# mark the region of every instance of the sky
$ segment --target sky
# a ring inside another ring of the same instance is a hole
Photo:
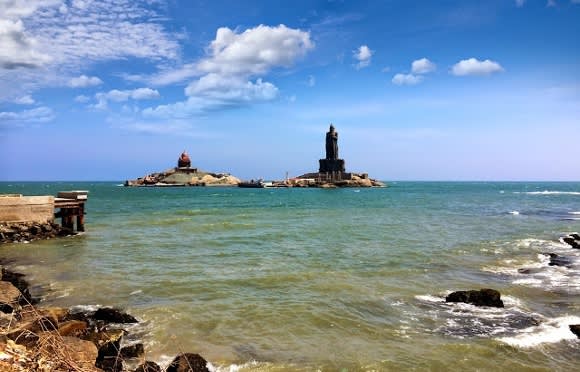
[[[580,181],[580,0],[500,0],[378,1],[300,0],[295,1],[149,0],[0,0],[0,181],[121,180],[132,179],[175,166],[181,151],[188,151],[194,167],[211,172],[228,172],[240,178],[280,179],[318,170],[318,159],[325,157],[324,138],[331,122],[339,133],[339,157],[345,159],[347,171],[364,172],[380,180],[539,180]]]

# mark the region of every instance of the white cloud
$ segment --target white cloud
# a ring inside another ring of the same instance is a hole
[[[480,76],[505,71],[500,64],[494,61],[487,59],[483,61],[480,61],[474,58],[469,58],[471,59],[462,60],[453,66],[451,70],[451,73],[456,76],[463,76],[476,75]]]
[[[191,77],[198,76],[185,89],[187,100],[144,110],[142,115],[152,117],[184,118],[210,110],[235,107],[273,100],[278,96],[278,88],[273,84],[262,79],[271,70],[278,67],[289,68],[299,59],[305,56],[314,46],[309,33],[298,29],[292,29],[282,25],[274,27],[261,25],[241,32],[224,27],[218,29],[215,38],[206,49],[207,55],[196,63],[187,64],[174,71],[166,71],[151,80],[158,83],[172,83]]]
[[[412,73],[415,74],[424,74],[429,73],[436,70],[436,65],[432,62],[426,58],[421,58],[423,59],[416,60],[412,62]]]
[[[22,105],[31,105],[35,103],[35,101],[30,95],[27,95],[19,97],[13,101],[14,103]]]
[[[49,62],[52,58],[48,55],[37,50],[38,42],[35,38],[30,36],[25,30],[21,20],[0,19],[0,69],[10,70],[20,68],[37,68]]]
[[[86,103],[90,101],[90,97],[89,97],[85,95],[79,95],[75,97],[74,101],[78,103]]]
[[[69,83],[63,76],[74,76],[97,62],[134,58],[141,58],[156,62],[174,61],[179,57],[180,49],[178,41],[181,35],[166,31],[161,20],[162,16],[159,12],[163,7],[151,6],[152,0],[110,0],[65,2],[61,0],[0,0],[0,100],[23,93],[23,86],[27,89],[26,93],[48,86],[61,86]]]
[[[16,112],[0,112],[0,123],[5,122],[27,123],[34,122],[47,122],[53,120],[55,116],[51,108],[45,107],[38,107],[38,108]]]
[[[371,61],[371,58],[374,53],[367,45],[361,45],[355,52],[354,50],[353,57],[359,62],[354,66],[358,69],[364,68],[370,65]]]
[[[261,25],[238,34],[227,27],[218,28],[216,37],[208,46],[209,56],[198,63],[196,68],[203,73],[217,73],[222,75],[253,76],[265,74],[274,67],[290,67],[299,58],[304,56],[310,49],[314,48],[314,44],[311,40],[309,32],[289,28],[284,25],[273,27]]]
[[[419,83],[424,79],[422,78],[424,77],[411,74],[405,74],[397,73],[392,79],[392,83],[396,84],[397,85],[415,85]]]
[[[516,6],[521,7],[524,5],[526,0],[515,0]]]
[[[95,96],[97,103],[93,107],[97,109],[106,109],[108,101],[119,102],[125,102],[130,99],[137,100],[145,100],[156,99],[160,97],[159,91],[149,88],[139,88],[132,90],[120,90],[114,89],[108,92],[104,93],[105,92],[96,93]]]
[[[95,86],[99,85],[103,83],[101,79],[95,76],[90,77],[85,75],[81,75],[81,76],[74,78],[70,79],[68,83],[68,86],[74,88],[78,88]]]
[[[308,85],[310,87],[314,87],[316,83],[316,80],[314,76],[313,75],[309,75],[308,80],[307,86]]]

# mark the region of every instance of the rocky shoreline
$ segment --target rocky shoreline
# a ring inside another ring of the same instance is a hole
[[[167,367],[163,368],[153,361],[146,360],[143,343],[124,344],[124,338],[130,333],[124,326],[139,322],[136,318],[118,309],[108,307],[100,308],[95,311],[79,312],[69,308],[45,307],[30,295],[29,285],[22,274],[9,270],[2,264],[0,286],[0,371],[37,371],[120,372],[124,371],[147,372],[163,371],[170,372],[209,372],[208,362],[198,354],[190,353],[179,353]],[[131,365],[138,365],[130,370]]]
[[[139,322],[136,318],[118,309],[108,307],[100,308],[94,311],[77,311],[71,308],[44,307],[30,292],[30,286],[23,274],[9,270],[9,261],[0,259],[0,371],[38,371],[119,372],[123,371],[150,372],[162,371],[171,372],[209,372],[207,361],[196,353],[179,353],[166,368],[162,368],[153,361],[146,360],[143,342],[131,343],[124,342],[130,332],[125,326]],[[22,223],[0,224],[0,243],[25,243],[35,240],[56,238],[75,234],[74,232],[53,222],[45,223]]]
[[[72,229],[60,226],[60,225],[54,222],[36,223],[29,222],[27,223],[0,223],[0,244],[5,243],[25,243],[36,240],[48,239],[67,236],[76,234]]]

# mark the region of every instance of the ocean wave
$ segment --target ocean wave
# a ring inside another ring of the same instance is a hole
[[[580,192],[576,191],[559,191],[543,190],[545,191],[540,191],[520,192],[514,192],[514,194],[538,195],[580,195]]]
[[[447,303],[443,297],[428,295],[415,296],[428,310],[436,319],[444,319],[444,323],[435,328],[435,332],[458,338],[474,337],[507,336],[515,335],[518,331],[540,323],[541,316],[526,310],[519,299],[512,296],[502,296],[505,308],[487,307],[480,307],[466,303]]]
[[[577,212],[569,212],[569,214],[576,215],[580,215],[580,211],[575,211]]]
[[[521,212],[517,211],[513,210],[515,211],[510,211],[509,214],[515,215],[519,215],[520,213]]]
[[[572,340],[577,338],[577,336],[573,334],[569,328],[570,324],[580,324],[580,317],[574,316],[564,316],[549,320],[539,325],[526,328],[521,330],[520,333],[514,336],[497,338],[500,341],[515,347],[524,348],[530,348],[538,346],[545,343],[553,343],[560,342],[564,340]]]

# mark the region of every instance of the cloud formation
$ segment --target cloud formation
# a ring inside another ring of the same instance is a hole
[[[102,0],[98,1],[78,0],[67,2],[60,0],[2,0],[0,7],[0,101],[18,95],[29,94],[35,90],[48,86],[63,86],[70,82],[62,76],[73,76],[84,70],[88,69],[95,63],[130,58],[141,58],[159,62],[178,59],[180,52],[178,41],[179,35],[165,30],[159,18],[161,18],[151,0]]]
[[[188,77],[198,77],[185,88],[186,101],[145,109],[142,114],[151,117],[175,117],[180,118],[198,114],[205,111],[229,107],[234,107],[272,100],[278,96],[278,87],[262,78],[274,68],[289,68],[299,59],[305,56],[308,51],[315,47],[308,32],[281,25],[275,27],[260,25],[240,32],[224,27],[218,29],[215,38],[206,49],[206,56],[196,63],[187,64],[174,71],[167,71],[153,79],[159,83],[172,83]]]
[[[488,59],[481,61],[475,58],[469,58],[461,61],[452,66],[451,73],[456,76],[482,76],[504,71],[503,67],[499,63],[492,61]]]
[[[21,105],[31,105],[35,103],[35,101],[30,95],[27,95],[19,97],[12,102]]]
[[[74,78],[70,79],[68,83],[68,86],[74,88],[78,88],[95,86],[99,85],[103,83],[102,80],[95,76],[90,77],[85,75],[81,75],[81,76]]]
[[[105,93],[104,92],[96,93],[95,97],[98,102],[92,107],[99,109],[106,109],[109,101],[118,102],[125,102],[130,99],[137,100],[148,100],[160,98],[160,95],[158,91],[150,88],[138,88],[133,90],[119,90],[115,89]],[[74,100],[83,100],[83,96],[79,96]]]
[[[49,55],[39,51],[37,39],[31,36],[25,31],[23,23],[21,20],[0,19],[0,69],[11,70],[21,68],[38,68],[51,61],[52,59]]]
[[[396,85],[414,85],[418,84],[423,81],[424,77],[422,75],[430,73],[436,70],[436,65],[427,58],[422,58],[412,62],[411,67],[411,73],[408,74],[398,73],[392,77],[392,83]]]
[[[423,80],[423,77],[421,76],[410,74],[405,74],[397,73],[392,79],[392,83],[396,85],[415,85],[419,83]]]
[[[0,112],[0,123],[4,122],[8,123],[13,122],[13,123],[34,122],[47,122],[53,120],[55,116],[53,110],[47,107],[40,107],[32,109],[15,112]]]
[[[357,50],[353,52],[353,57],[359,62],[355,65],[356,69],[361,69],[369,66],[370,65],[372,56],[374,53],[367,45],[361,45]]]
[[[426,58],[421,58],[423,59],[416,60],[412,62],[412,73],[415,74],[424,74],[432,72],[436,70],[436,65],[432,62]]]

